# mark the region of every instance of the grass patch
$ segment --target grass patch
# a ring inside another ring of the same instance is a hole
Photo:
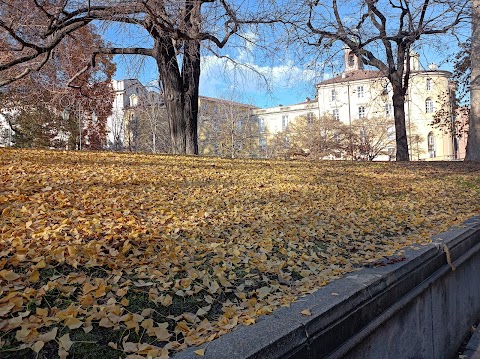
[[[4,302],[0,297],[0,358],[35,358],[32,349],[17,350],[23,341],[33,346],[52,328],[58,328],[55,340],[47,341],[37,358],[56,358],[60,339],[68,333],[73,343],[68,351],[74,358],[124,358],[123,341],[130,353],[146,356],[149,350],[174,352],[203,342],[242,323],[247,324],[349,272],[401,253],[405,247],[428,242],[432,236],[479,213],[480,193],[480,168],[475,165],[459,163],[380,163],[263,161],[82,152],[0,150],[0,285]],[[118,346],[118,351],[107,345],[111,342]]]

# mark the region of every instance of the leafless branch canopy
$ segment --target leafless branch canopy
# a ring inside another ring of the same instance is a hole
[[[47,1],[37,0],[15,0],[11,1],[0,1],[0,43],[3,49],[0,53],[0,87],[25,77],[32,71],[39,71],[52,55],[62,39],[73,34],[80,28],[89,24],[95,20],[137,25],[145,29],[156,39],[162,39],[170,43],[178,50],[183,41],[209,42],[222,49],[232,36],[237,33],[243,25],[264,23],[269,24],[279,21],[279,15],[262,9],[254,17],[251,10],[242,9],[234,1],[220,0],[169,1],[161,0],[131,0],[127,1],[109,0],[51,0]],[[105,54],[136,54],[153,57],[153,48],[115,48],[92,49],[92,66],[95,62],[95,56],[100,53]],[[81,69],[76,77],[82,74],[86,69]]]

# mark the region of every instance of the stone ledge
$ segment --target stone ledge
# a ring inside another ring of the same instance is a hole
[[[460,227],[453,228],[447,232],[434,236],[433,242],[416,250],[409,248],[405,250],[406,261],[376,268],[367,268],[348,274],[294,303],[289,308],[281,308],[270,315],[262,317],[256,324],[248,327],[241,327],[208,344],[205,357],[213,359],[228,358],[336,358],[348,356],[358,346],[365,346],[365,341],[386,322],[398,316],[397,313],[407,310],[420,297],[438,281],[453,272],[451,265],[460,267],[474,255],[478,256],[478,268],[480,268],[480,216],[467,221]],[[175,359],[199,358],[193,352],[196,348],[190,348],[174,356]],[[476,316],[480,317],[480,289],[479,297],[474,299]],[[459,336],[459,346],[469,328],[458,328]],[[312,316],[304,316],[299,312],[308,308],[312,312]],[[450,264],[444,251],[444,244],[448,247],[451,259]],[[432,358],[441,357],[436,355],[431,348],[426,348],[432,352]],[[402,358],[398,353],[390,353],[396,358]],[[480,288],[480,280],[477,273],[477,284]]]

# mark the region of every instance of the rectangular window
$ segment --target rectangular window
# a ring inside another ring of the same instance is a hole
[[[340,119],[339,113],[339,109],[333,109],[332,111],[332,115],[335,120],[339,121]]]
[[[389,103],[385,105],[385,113],[386,117],[391,117],[393,114],[393,105],[390,103]]]
[[[314,123],[314,114],[312,112],[308,112],[310,113],[307,113],[306,117],[307,121],[307,125],[308,124],[310,125]]]
[[[363,98],[364,96],[364,86],[357,86],[357,90],[358,98]]]
[[[288,120],[288,115],[282,115],[282,131],[286,131],[285,130],[288,126],[289,121]]]
[[[431,91],[433,88],[433,82],[431,78],[427,78],[426,81],[426,89],[427,91]]]
[[[430,99],[427,99],[425,103],[426,113],[433,113],[434,111],[434,105],[433,101],[429,98]]]
[[[264,131],[265,129],[265,122],[264,118],[259,118],[259,127],[260,131]]]
[[[334,89],[332,89],[331,92],[331,101],[336,101],[337,99],[337,91]]]
[[[365,106],[362,106],[358,107],[358,117],[361,118],[365,118],[366,116],[366,110]]]

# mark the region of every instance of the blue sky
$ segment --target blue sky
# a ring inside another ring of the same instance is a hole
[[[241,34],[244,40],[238,38],[219,53],[225,57],[220,58],[205,49],[202,58],[202,72],[200,84],[200,95],[227,99],[255,105],[259,107],[271,107],[279,104],[288,105],[304,101],[308,97],[315,97],[315,84],[322,80],[343,69],[341,53],[325,67],[320,63],[308,70],[304,65],[298,64],[293,54],[288,50],[281,51],[270,57],[261,52],[257,43],[257,36],[254,30],[247,29]],[[158,83],[158,72],[156,64],[152,58],[135,56],[115,56],[114,60],[117,64],[117,72],[114,79],[137,78],[145,85]],[[105,29],[105,38],[114,45],[121,47],[151,47],[153,42],[144,29],[127,25],[118,25],[114,24]],[[427,69],[429,63],[434,62],[440,65],[440,69],[451,70],[452,64],[444,61],[457,52],[455,47],[446,48],[442,47],[436,48],[429,39],[415,50],[419,52],[422,66]]]

